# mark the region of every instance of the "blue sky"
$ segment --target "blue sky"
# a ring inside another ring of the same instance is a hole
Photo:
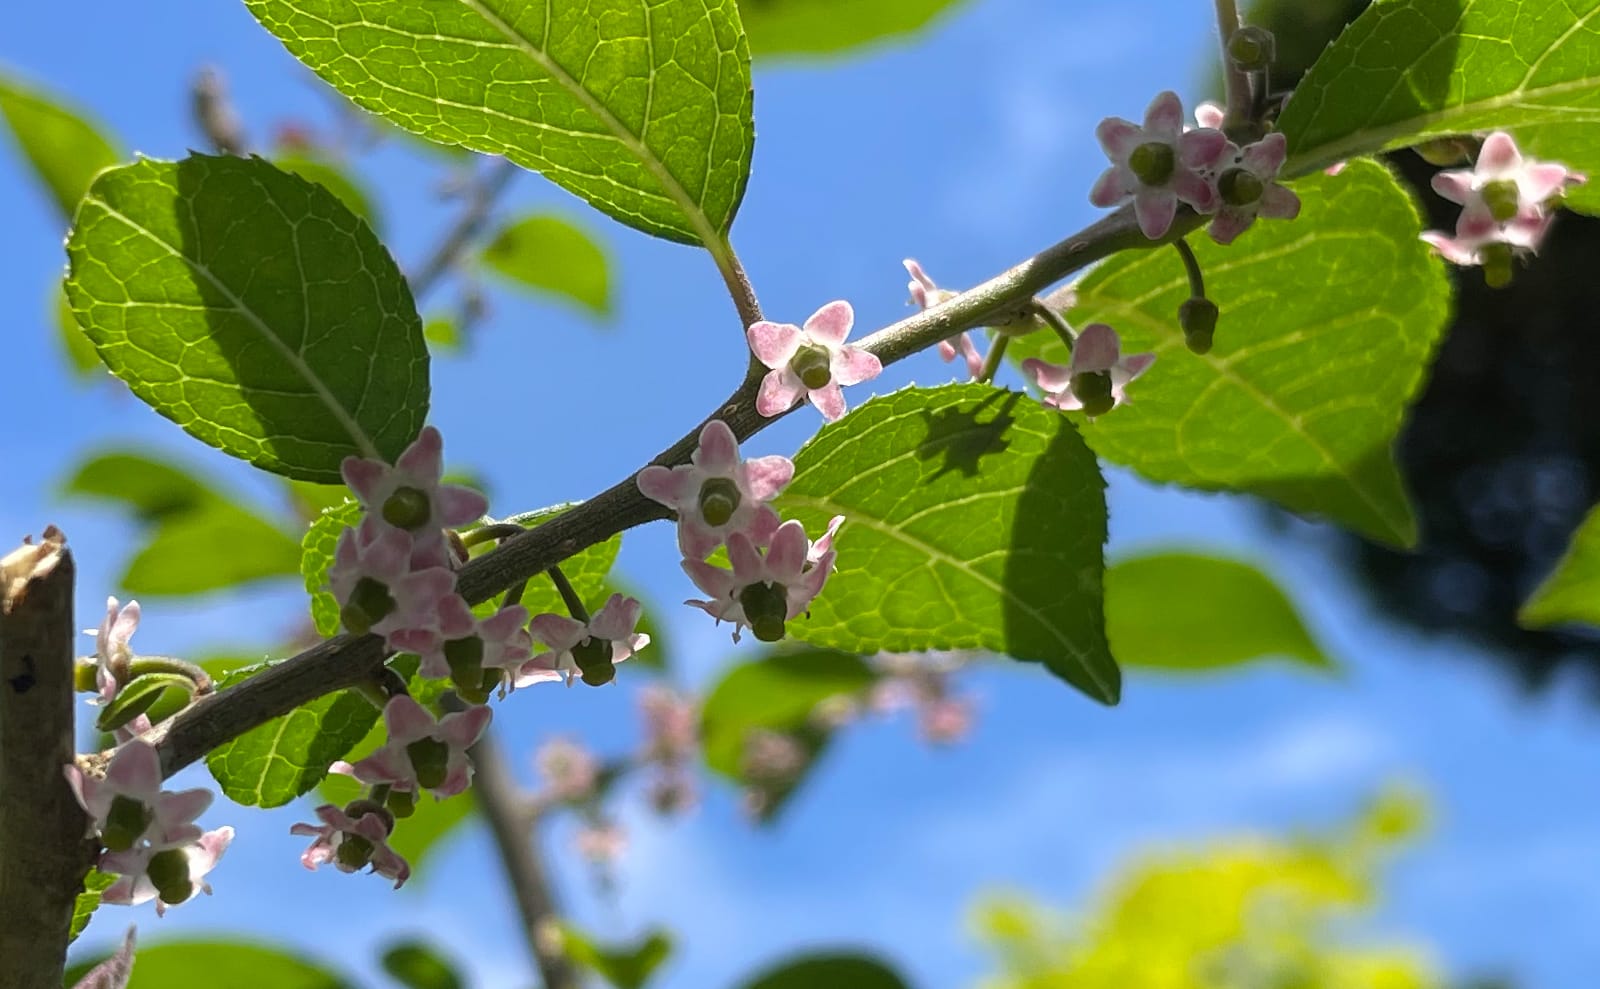
[[[715,788],[696,816],[666,826],[628,810],[633,840],[613,894],[602,895],[566,847],[570,827],[544,835],[579,923],[621,937],[663,923],[680,937],[660,989],[714,989],[804,942],[866,944],[886,953],[925,989],[971,986],[985,961],[964,931],[967,907],[981,891],[1015,887],[1061,905],[1078,905],[1130,851],[1213,834],[1334,823],[1385,780],[1414,779],[1431,794],[1439,821],[1432,837],[1398,863],[1376,928],[1430,944],[1449,973],[1512,972],[1529,988],[1592,985],[1600,901],[1595,709],[1576,682],[1525,698],[1455,641],[1429,641],[1380,619],[1309,541],[1263,528],[1251,503],[1156,488],[1111,471],[1111,554],[1172,544],[1216,548],[1257,561],[1283,581],[1346,674],[1337,680],[1272,665],[1205,681],[1132,677],[1120,708],[1106,711],[1032,670],[994,664],[967,677],[982,709],[975,737],[953,750],[927,750],[904,718],[853,729],[774,828],[757,832],[742,820],[735,795]],[[757,70],[757,152],[735,239],[769,316],[797,322],[829,298],[851,298],[865,329],[905,313],[903,257],[917,256],[942,284],[960,286],[993,274],[1093,218],[1085,193],[1103,163],[1091,129],[1108,112],[1136,118],[1157,89],[1191,90],[1211,52],[1207,3],[974,0],[915,41],[836,63]],[[475,354],[434,362],[434,413],[452,462],[485,476],[500,513],[584,497],[644,462],[724,395],[746,360],[730,307],[706,256],[614,225],[533,175],[512,189],[512,210],[553,209],[581,222],[607,245],[619,289],[619,319],[604,330],[566,310],[499,292]],[[4,421],[48,421],[48,428],[0,436],[0,532],[8,542],[53,520],[67,530],[79,560],[81,624],[93,625],[130,546],[131,528],[110,513],[55,498],[55,487],[88,448],[134,445],[178,459],[235,490],[270,499],[272,482],[199,445],[117,388],[70,383],[49,326],[50,287],[62,267],[60,223],[13,154],[0,151],[0,292],[10,303]],[[464,958],[484,989],[529,985],[514,916],[482,832],[462,833],[408,889],[392,894],[381,880],[301,871],[288,824],[309,817],[304,807],[266,813],[217,806],[207,821],[240,829],[210,899],[156,918],[136,912],[146,938],[246,929],[364,972],[389,930],[426,930]],[[255,140],[287,118],[326,127],[336,104],[237,4],[95,4],[91,16],[35,3],[10,12],[0,63],[53,86],[115,128],[129,149],[172,158],[200,140],[188,126],[186,80],[200,63],[219,63]],[[224,646],[263,647],[298,614],[300,593],[282,587],[173,603],[147,600],[141,650],[197,654]],[[538,739],[570,732],[612,751],[635,743],[633,695],[622,689],[521,692],[497,719],[525,777]],[[388,242],[402,263],[417,263],[451,214],[432,194],[439,162],[393,145],[361,162],[380,197]],[[661,610],[682,680],[703,685],[737,650],[696,611]],[[621,567],[659,603],[686,596],[669,529],[659,525],[627,535]],[[950,369],[928,355],[898,366],[859,393],[947,379]],[[796,414],[754,440],[751,451],[792,453],[816,422]],[[116,935],[124,920],[108,912],[90,931],[91,944]]]

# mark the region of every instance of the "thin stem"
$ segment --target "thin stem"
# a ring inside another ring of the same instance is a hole
[[[220,745],[307,702],[377,675],[386,656],[380,637],[345,635],[323,642],[236,685],[219,692],[155,726],[142,737],[159,748],[164,776],[170,776]],[[862,339],[858,344],[888,366],[973,326],[991,325],[1033,305],[1034,297],[1065,277],[1119,251],[1148,248],[1183,236],[1199,227],[1205,218],[1184,207],[1164,239],[1151,242],[1139,230],[1131,207],[1125,207],[935,308],[915,313]],[[470,603],[480,602],[567,559],[586,548],[639,524],[669,517],[665,507],[644,497],[635,483],[636,471],[580,504],[542,522],[467,563],[459,572],[457,591]],[[742,442],[784,416],[762,417],[753,406],[762,375],[748,373],[742,383],[697,424],[651,461],[667,467],[688,463],[704,424],[712,418],[724,420]],[[88,761],[104,764],[103,754]]]
[[[1253,103],[1250,81],[1246,73],[1235,64],[1229,52],[1229,41],[1242,25],[1235,0],[1214,0],[1219,33],[1226,99],[1225,127],[1250,119],[1250,114]]]
[[[1011,337],[996,334],[976,380],[981,383],[991,383],[998,370]]]
[[[1206,298],[1203,275],[1197,259],[1192,249],[1182,237],[1172,242],[1173,246],[1179,254],[1183,262],[1188,277],[1191,297]]]
[[[391,784],[375,784],[370,787],[366,795],[367,799],[381,806],[386,803],[392,790]]]
[[[1075,345],[1075,338],[1070,326],[1060,314],[1050,307],[1042,302],[1036,302],[1034,311],[1039,318],[1049,325],[1066,347],[1070,355]]]
[[[569,580],[558,566],[552,566],[546,571],[563,600],[571,615],[577,621],[588,624],[590,617],[582,600]]]
[[[521,533],[525,529],[522,525],[507,521],[482,526],[459,534],[464,546],[471,547],[485,542],[504,539]]]
[[[193,682],[195,695],[210,693],[214,685],[212,680],[205,670],[197,665],[176,657],[164,656],[140,655],[131,660],[128,667],[130,678],[149,673],[174,673]]]
[[[721,242],[710,247],[711,253],[739,315],[743,329],[763,319],[762,311],[753,287],[742,264],[728,239],[724,237]]]
[[[520,602],[526,590],[527,582],[525,579],[515,584],[506,592],[502,601],[502,608],[510,607]]]
[[[521,169],[508,160],[499,158],[485,174],[479,175],[471,185],[467,207],[441,240],[433,252],[409,280],[413,298],[420,300],[432,289],[443,275],[455,266],[462,254],[487,223],[497,200]]]

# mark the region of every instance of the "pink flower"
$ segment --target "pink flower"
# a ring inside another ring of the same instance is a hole
[[[358,528],[344,530],[337,542],[334,561],[328,572],[328,585],[341,607],[341,619],[346,628],[357,634],[372,633],[389,637],[392,633],[406,632],[409,647],[417,645],[417,633],[439,633],[440,609],[445,599],[454,596],[455,574],[442,565],[413,570],[413,538],[410,533],[367,517]]]
[[[741,776],[751,782],[768,785],[783,784],[793,780],[804,766],[807,758],[806,750],[792,736],[764,729],[753,729],[745,736],[740,768]]]
[[[347,457],[340,466],[342,475],[369,515],[413,534],[415,552],[429,555],[429,563],[436,562],[432,556],[443,546],[442,529],[471,523],[486,513],[487,502],[483,495],[465,486],[442,484],[442,437],[436,428],[427,425],[392,466],[379,460]]]
[[[160,761],[155,749],[144,741],[135,739],[124,743],[112,756],[104,780],[89,776],[72,763],[64,767],[65,776],[76,797],[89,816],[88,835],[99,834],[104,845],[113,851],[147,848],[166,848],[199,839],[202,830],[193,823],[210,805],[214,796],[205,788],[163,793]]]
[[[199,836],[191,843],[163,848],[154,846],[107,853],[101,857],[98,866],[104,872],[116,873],[120,877],[102,893],[102,902],[127,905],[138,905],[155,898],[157,914],[163,916],[167,907],[185,902],[198,892],[211,893],[211,886],[203,880],[215,867],[234,837],[234,828],[224,827]]]
[[[827,420],[836,420],[847,411],[840,386],[854,385],[877,376],[882,368],[877,356],[843,343],[853,324],[853,310],[847,301],[834,301],[823,306],[805,322],[804,327],[761,321],[751,324],[747,331],[748,342],[757,359],[771,370],[763,380],[756,402],[757,411],[768,418],[787,412],[802,397],[808,398]]]
[[[737,532],[729,536],[727,547],[731,571],[701,561],[685,560],[681,565],[698,587],[712,597],[708,600],[690,600],[686,603],[705,611],[720,621],[734,622],[734,641],[739,641],[741,628],[748,625],[761,642],[781,641],[785,633],[785,623],[804,613],[812,600],[820,593],[834,564],[835,553],[831,548],[815,552],[800,521],[791,520],[780,526],[764,556],[749,538]],[[833,524],[823,538],[830,541],[838,523]]]
[[[581,744],[567,739],[552,739],[541,745],[535,755],[537,768],[545,780],[550,794],[554,799],[565,802],[581,802],[593,795],[600,771],[599,763],[588,749]]]
[[[578,675],[594,687],[609,682],[614,676],[614,666],[649,645],[650,636],[634,632],[642,606],[637,599],[614,593],[586,625],[567,616],[545,613],[532,618],[531,631],[534,638],[548,647],[548,651],[535,656],[520,668],[516,686],[564,679],[570,685]]]
[[[1275,181],[1286,158],[1286,139],[1282,133],[1274,132],[1239,151],[1233,165],[1222,168],[1216,178],[1218,194],[1217,214],[1208,231],[1217,243],[1228,244],[1253,223],[1258,215],[1270,218],[1292,219],[1298,215],[1301,203],[1296,194]]]
[[[929,701],[922,706],[919,722],[923,738],[932,744],[948,744],[959,741],[970,732],[972,721],[972,712],[970,703],[960,698],[943,697]]]
[[[1043,403],[1065,411],[1081,409],[1092,419],[1127,401],[1125,391],[1127,384],[1145,372],[1155,360],[1156,354],[1148,353],[1121,356],[1119,335],[1107,324],[1094,323],[1086,327],[1077,339],[1069,365],[1063,366],[1033,358],[1023,361],[1022,370],[1045,394]]]
[[[291,835],[311,836],[315,839],[301,856],[302,866],[313,871],[321,864],[332,862],[341,872],[352,873],[369,866],[372,872],[395,880],[394,888],[398,888],[409,878],[410,870],[408,863],[388,845],[387,840],[392,832],[392,821],[378,805],[369,801],[357,801],[344,810],[330,803],[320,806],[314,811],[323,823],[319,825],[297,823],[291,826]],[[359,820],[351,815],[355,811],[361,811]]]
[[[120,686],[128,677],[128,668],[134,656],[129,643],[138,626],[142,612],[137,601],[131,601],[120,609],[117,597],[107,597],[107,613],[99,628],[84,631],[96,638],[96,682],[101,704],[113,699]]]
[[[466,750],[479,739],[491,721],[492,713],[486,705],[476,705],[436,720],[429,711],[409,696],[401,694],[390,698],[382,713],[388,736],[385,745],[353,765],[342,761],[334,763],[331,770],[352,776],[367,785],[388,785],[398,791],[414,793],[422,789],[431,790],[436,798],[454,796],[464,791],[470,783],[471,767]]]
[[[1199,128],[1221,130],[1225,117],[1225,109],[1220,105],[1211,101],[1203,101],[1194,108],[1195,119]]]
[[[684,762],[694,753],[698,743],[698,718],[695,703],[669,688],[651,684],[641,691],[639,701],[645,725],[645,758],[669,764]]]
[[[674,467],[650,466],[641,470],[635,481],[642,494],[678,512],[678,543],[685,557],[703,560],[734,531],[745,532],[760,545],[767,545],[781,520],[768,503],[793,477],[794,463],[783,456],[766,456],[740,461],[736,435],[722,420],[712,420],[702,428],[697,448],[691,456],[691,464]]]
[[[475,617],[466,601],[453,593],[442,599],[439,606],[437,629],[400,630],[387,637],[390,647],[399,651],[417,653],[421,659],[419,674],[431,678],[451,679],[459,689],[474,696],[463,698],[481,702],[482,696],[495,682],[506,683],[532,656],[532,639],[526,627],[529,619],[527,608],[511,604],[485,619]],[[494,680],[486,679],[485,671],[500,671]]]
[[[1088,198],[1096,206],[1109,207],[1132,199],[1141,231],[1152,240],[1164,236],[1174,220],[1179,200],[1204,213],[1217,207],[1217,191],[1204,173],[1216,167],[1226,153],[1229,142],[1222,132],[1209,127],[1183,132],[1183,108],[1175,92],[1161,92],[1148,106],[1142,128],[1122,118],[1108,117],[1096,129],[1098,139],[1113,164],[1098,178]]]
[[[578,853],[595,865],[604,866],[615,862],[625,850],[627,845],[626,831],[612,821],[583,827],[574,838]]]
[[[914,259],[906,259],[902,262],[912,279],[908,286],[913,301],[924,311],[957,296],[959,292],[939,288]],[[960,353],[963,357],[970,377],[974,379],[979,377],[984,361],[968,332],[963,331],[953,337],[940,341],[937,348],[941,359],[948,363]]]

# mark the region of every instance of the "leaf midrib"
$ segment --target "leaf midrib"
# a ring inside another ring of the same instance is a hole
[[[204,264],[188,256],[155,233],[91,192],[85,199],[103,209],[108,216],[120,222],[173,257],[181,261],[227,299],[232,308],[272,347],[276,349],[304,379],[348,434],[363,456],[377,460],[383,459],[374,442],[316,374],[299,353],[288,347],[287,343],[273,332],[269,324],[248,306]],[[249,391],[240,383],[241,391]],[[203,307],[208,311],[215,307]]]

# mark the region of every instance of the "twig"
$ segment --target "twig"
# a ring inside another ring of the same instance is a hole
[[[1230,53],[1229,42],[1242,25],[1235,0],[1214,0],[1218,25],[1223,74],[1225,83],[1226,105],[1224,129],[1249,119],[1253,103],[1250,81],[1247,74],[1235,63]]]
[[[75,627],[72,608],[75,569],[63,535],[51,525],[38,546],[26,543],[0,560],[0,848],[8,853],[0,856],[0,989],[60,989],[75,897],[90,866],[94,847],[85,840],[86,820],[67,783],[62,769],[73,761],[73,678]]]
[[[340,635],[186,709],[143,736],[158,746],[164,774],[169,776],[233,738],[304,703],[371,677],[386,657],[379,637]],[[1161,242],[1146,239],[1136,224],[1131,207],[1126,207],[938,307],[911,315],[861,340],[859,344],[889,365],[968,328],[992,323],[1032,305],[1034,296],[1066,276],[1116,252],[1168,243],[1198,228],[1204,219],[1185,207]],[[561,562],[584,549],[636,525],[668,517],[666,508],[640,494],[632,474],[607,490],[469,562],[459,573],[458,592],[470,602],[478,603]],[[762,376],[753,368],[738,388],[707,417],[724,420],[742,441],[778,419],[759,416],[753,404]],[[704,420],[651,461],[666,466],[688,463]]]
[[[457,263],[461,254],[479,234],[489,219],[496,201],[520,169],[510,161],[502,158],[495,161],[486,174],[478,177],[472,183],[468,206],[428,258],[408,280],[414,299],[422,299],[445,273]]]

